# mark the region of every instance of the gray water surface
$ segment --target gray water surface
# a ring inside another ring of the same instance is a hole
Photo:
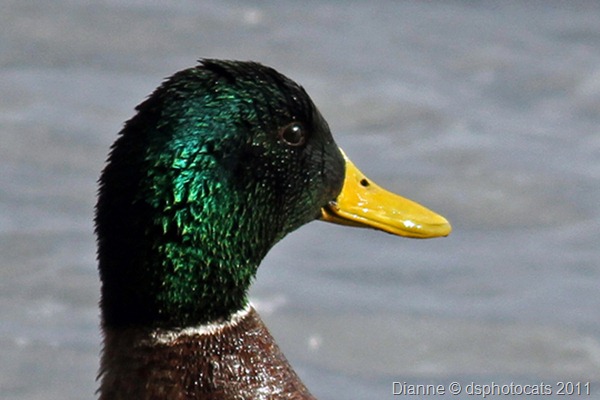
[[[402,239],[381,233],[314,222],[291,234],[271,251],[260,268],[251,298],[308,387],[319,399],[392,399],[392,381],[414,384],[529,384],[591,381],[592,395],[575,397],[600,399],[600,23],[600,3],[547,1],[473,2],[310,1],[306,2],[177,1],[163,4],[120,0],[90,1],[59,0],[54,2],[0,1],[0,365],[0,399],[94,399],[101,338],[98,327],[98,282],[92,221],[97,179],[112,141],[135,107],[166,77],[204,57],[255,60],[272,66],[304,85],[327,119],[338,143],[370,178],[387,188],[418,201],[448,217],[455,229],[449,238],[424,241]]]

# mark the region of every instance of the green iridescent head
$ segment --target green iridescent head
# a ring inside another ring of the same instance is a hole
[[[327,124],[303,88],[274,70],[256,63],[204,60],[199,66],[179,72],[164,82],[147,100],[137,107],[138,114],[127,122],[114,145],[101,178],[96,214],[99,266],[102,283],[102,311],[104,325],[186,326],[225,318],[247,304],[247,291],[261,261],[271,247],[286,234],[321,215],[320,209],[340,193],[344,177],[344,159],[333,139]]]

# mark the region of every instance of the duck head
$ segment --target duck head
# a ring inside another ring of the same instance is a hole
[[[186,326],[224,319],[246,306],[248,289],[260,262],[272,246],[289,232],[315,219],[355,226],[369,227],[408,237],[446,236],[451,228],[445,219],[417,204],[385,191],[363,175],[337,147],[326,122],[302,87],[269,67],[250,62],[204,60],[199,66],[177,73],[167,80],[144,102],[137,107],[137,114],[126,123],[112,149],[101,177],[96,215],[99,267],[102,284],[101,308],[104,326]]]

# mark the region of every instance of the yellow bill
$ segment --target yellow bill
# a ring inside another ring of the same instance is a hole
[[[417,203],[385,190],[367,178],[343,153],[346,164],[346,171],[344,184],[342,190],[336,199],[322,209],[321,220],[339,224],[377,229],[396,235],[414,238],[432,238],[450,235],[451,227],[448,221],[443,217]]]

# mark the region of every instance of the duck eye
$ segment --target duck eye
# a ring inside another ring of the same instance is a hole
[[[293,122],[280,129],[279,133],[279,138],[286,144],[290,146],[299,146],[304,144],[306,138],[304,126],[298,122]]]

